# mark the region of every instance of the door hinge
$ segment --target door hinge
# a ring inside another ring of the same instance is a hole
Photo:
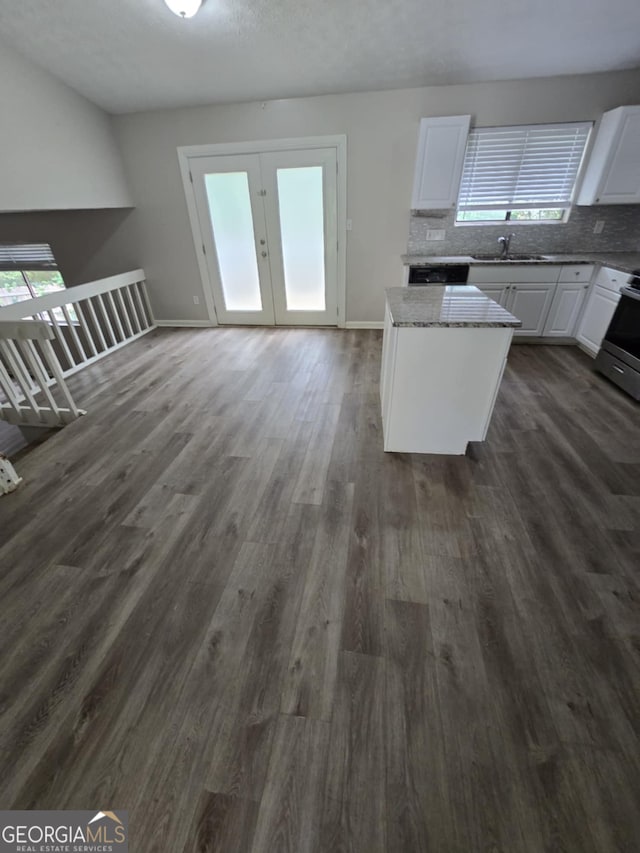
[[[189,171],[189,176],[191,184],[193,184],[193,177],[191,171]]]
[[[203,254],[206,255],[206,251],[205,246],[203,243],[202,246]]]

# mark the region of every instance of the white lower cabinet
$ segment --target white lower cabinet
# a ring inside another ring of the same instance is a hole
[[[482,292],[500,304],[521,321],[522,326],[514,331],[515,336],[538,336],[542,335],[545,324],[557,285],[550,283],[546,284],[518,283],[506,285],[478,285]]]
[[[590,285],[582,283],[566,283],[560,282],[557,287],[542,334],[546,337],[562,337],[570,338],[575,336],[577,322]]]
[[[577,340],[593,355],[597,354],[620,298],[620,293],[596,284],[590,294],[582,316],[576,336]]]
[[[542,335],[545,324],[556,288],[556,284],[511,284],[506,309],[522,322],[522,326],[514,331],[516,336],[538,336]]]
[[[570,338],[575,337],[584,301],[587,294],[594,267],[588,264],[560,265],[486,265],[471,266],[469,281],[519,319],[523,325],[513,333],[520,337],[545,337]]]

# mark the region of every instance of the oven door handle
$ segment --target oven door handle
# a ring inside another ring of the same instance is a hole
[[[620,293],[625,296],[627,296],[635,300],[640,301],[640,290],[633,288],[624,286],[620,288]]]

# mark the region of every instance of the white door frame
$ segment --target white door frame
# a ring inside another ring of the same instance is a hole
[[[335,135],[250,141],[246,142],[224,143],[178,147],[177,152],[195,250],[204,293],[206,306],[211,325],[218,325],[209,272],[201,236],[204,226],[198,216],[189,163],[198,158],[234,154],[256,154],[268,152],[316,148],[335,148],[337,160],[337,234],[338,238],[337,257],[337,298],[338,310],[337,327],[345,328],[346,306],[347,177],[347,136]]]

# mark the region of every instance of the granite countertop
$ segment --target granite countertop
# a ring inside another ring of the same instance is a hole
[[[402,262],[406,265],[432,265],[462,264],[485,265],[509,265],[513,264],[522,265],[565,264],[595,264],[604,266],[628,273],[640,268],[640,252],[632,253],[613,252],[609,253],[585,253],[570,254],[545,254],[542,259],[526,261],[520,260],[479,260],[470,256],[402,255]]]
[[[393,327],[520,327],[521,322],[496,302],[482,293],[477,287],[466,285],[445,285],[409,288],[403,287],[386,289],[386,295]]]

